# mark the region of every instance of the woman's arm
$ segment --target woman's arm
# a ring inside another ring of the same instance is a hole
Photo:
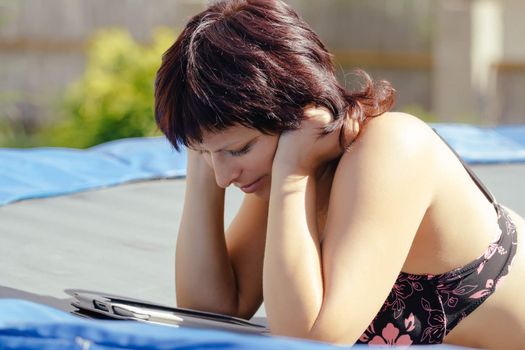
[[[268,228],[264,261],[263,280],[265,304],[270,328],[273,334],[300,337],[307,337],[314,324],[322,304],[323,296],[323,286],[320,247],[316,221],[315,204],[315,183],[312,176],[297,176],[291,170],[274,167],[272,174],[272,184],[268,220]]]
[[[247,318],[254,314],[262,300],[261,271],[258,275],[256,270],[262,270],[262,259],[266,226],[267,203],[263,203],[255,198],[246,197],[237,215],[225,235],[224,228],[224,201],[225,191],[216,184],[213,171],[201,154],[188,149],[188,171],[183,211],[176,248],[176,293],[178,306],[232,315]]]
[[[216,185],[213,171],[200,154],[192,150],[188,150],[187,177],[183,211],[177,240],[175,265],[176,271],[176,293],[178,306],[183,307],[225,313],[230,313],[234,309],[236,293],[234,277],[230,261],[227,253],[224,234],[224,201],[225,191]]]
[[[425,137],[432,132],[422,122],[406,117],[382,116],[371,121],[351,150],[342,156],[333,181],[327,219],[321,248],[310,202],[310,175],[297,176],[299,172],[290,167],[290,157],[280,165],[274,164],[264,267],[264,297],[270,328],[273,333],[339,343],[354,343],[376,315],[388,295],[403,265],[420,222],[433,197],[433,170]],[[287,144],[303,149],[307,146],[296,139]]]

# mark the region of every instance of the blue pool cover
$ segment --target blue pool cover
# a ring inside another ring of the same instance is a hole
[[[183,177],[186,173],[186,152],[177,153],[164,138],[131,138],[106,143],[84,150],[60,148],[0,149],[0,205],[24,199],[45,197],[71,193],[94,188],[106,187],[131,181],[146,180],[171,177]],[[525,125],[484,128],[459,124],[431,124],[442,137],[469,163],[525,162]]]
[[[0,205],[23,199],[47,197],[77,192],[90,189],[110,186],[132,181],[185,176],[186,172],[186,152],[177,153],[164,138],[129,138],[105,143],[85,150],[60,148],[6,149],[0,149]]]
[[[176,328],[157,325],[153,325],[130,321],[108,321],[83,319],[43,305],[17,299],[0,299],[0,349],[51,350],[67,350],[71,349],[86,350],[134,349],[147,350],[182,349],[186,350],[207,349],[225,350],[232,349],[262,350],[275,349],[304,350],[334,350],[346,348],[341,346],[334,346],[322,343],[280,337],[237,334],[230,332],[187,328]],[[461,349],[444,345],[434,347],[438,349]]]
[[[116,321],[88,320],[42,305],[22,300],[12,299],[0,299],[0,349],[88,349],[92,350],[103,349],[142,349],[146,350],[165,349],[183,349],[187,350],[198,349],[277,349],[332,350],[336,347],[309,341],[302,341],[284,338],[241,334],[221,331],[186,328],[178,328],[140,323],[131,321]]]

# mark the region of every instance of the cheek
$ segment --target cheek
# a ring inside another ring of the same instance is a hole
[[[270,166],[272,165],[276,150],[276,144],[272,142],[269,142],[264,145],[263,149],[258,158],[259,158],[259,162],[261,163],[261,166]]]
[[[273,162],[274,152],[266,147],[261,147],[260,149],[254,150],[254,152],[247,155],[242,161],[242,165],[244,169],[250,172],[257,173],[268,173],[271,169]]]

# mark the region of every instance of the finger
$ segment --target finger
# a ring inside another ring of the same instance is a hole
[[[310,120],[314,120],[324,124],[326,124],[332,121],[333,119],[332,113],[325,107],[322,106],[316,107],[317,106],[305,109],[304,110],[304,115],[305,119]]]

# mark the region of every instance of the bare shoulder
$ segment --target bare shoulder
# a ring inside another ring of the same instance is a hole
[[[428,136],[434,134],[430,126],[420,119],[410,114],[398,112],[388,112],[376,117],[372,118],[367,122],[363,128],[361,137],[375,137],[386,138],[390,140],[395,140],[407,142],[423,142]]]
[[[348,199],[352,198],[354,203],[360,203],[356,206],[354,216],[368,217],[372,213],[378,217],[390,216],[399,222],[400,217],[406,218],[406,231],[415,233],[429,205],[433,202],[437,187],[436,170],[437,164],[434,149],[435,136],[433,131],[426,123],[415,117],[404,113],[386,113],[367,121],[354,142],[341,158],[337,167],[332,186],[332,193],[344,193],[340,196],[332,196],[331,203],[337,206],[339,202],[346,216],[352,211]]]
[[[435,142],[436,136],[432,129],[423,121],[416,117],[409,114],[397,112],[389,112],[373,118],[366,122],[353,145],[355,153],[363,154],[366,159],[372,159],[383,156],[390,157],[395,153],[397,161],[410,160],[416,160],[421,167],[432,160],[431,152],[432,146]],[[368,157],[372,154],[376,155],[373,157]],[[380,162],[385,159],[379,159]]]
[[[318,318],[334,319],[334,325],[346,324],[349,329],[365,329],[383,304],[405,262],[413,244],[415,235],[432,200],[434,192],[432,170],[424,164],[427,145],[426,137],[433,131],[418,119],[402,113],[387,113],[369,120],[361,130],[357,138],[340,160],[333,178],[326,224],[322,234],[323,277],[325,282],[324,314]],[[341,319],[340,309],[353,310]],[[355,288],[356,284],[368,288]],[[337,319],[329,315],[339,315]]]

